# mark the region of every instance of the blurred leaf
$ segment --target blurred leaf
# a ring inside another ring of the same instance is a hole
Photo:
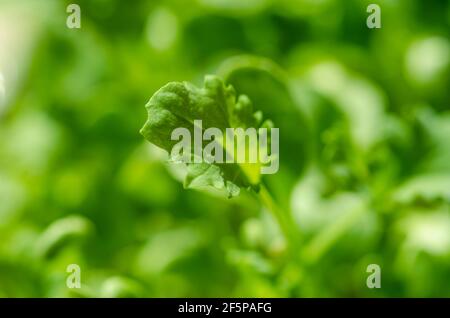
[[[147,274],[158,274],[166,270],[175,262],[185,257],[188,257],[192,252],[200,247],[204,242],[204,233],[202,233],[197,230],[187,227],[185,227],[156,234],[152,237],[149,240],[140,252],[136,261],[136,267],[138,271]]]
[[[69,216],[67,217],[56,221],[50,225],[48,227],[40,236],[36,243],[36,251],[37,255],[45,259],[49,259],[53,257],[68,244],[85,238],[92,234],[93,230],[93,226],[91,222],[84,217],[80,216]]]
[[[132,298],[141,297],[144,293],[142,286],[134,280],[128,278],[122,277],[111,277],[104,282],[101,288],[100,297],[107,298]]]

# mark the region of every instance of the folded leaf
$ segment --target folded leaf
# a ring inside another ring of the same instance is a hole
[[[255,128],[272,126],[269,121],[262,122],[262,116],[260,112],[254,112],[252,103],[248,97],[244,95],[237,96],[234,88],[230,85],[226,86],[218,76],[209,75],[205,77],[204,88],[199,88],[187,82],[171,82],[164,86],[153,95],[146,106],[148,113],[148,120],[140,131],[143,136],[152,143],[168,151],[171,156],[171,160],[179,161],[179,157],[173,157],[172,148],[180,141],[172,139],[172,132],[178,128],[185,128],[190,132],[190,136],[194,136],[201,127],[201,134],[208,128],[217,128],[222,134],[223,140],[214,140],[223,150],[223,154],[244,150],[242,149],[230,149],[225,144],[226,128]],[[260,181],[260,168],[262,163],[258,162],[249,164],[206,162],[195,162],[187,161],[188,173],[184,182],[185,187],[196,188],[213,187],[226,192],[229,197],[238,195],[240,188],[249,187],[257,189]],[[256,150],[247,144],[246,154]],[[195,158],[196,154],[194,147],[191,147],[191,158]],[[203,121],[200,128],[195,122],[199,120]],[[202,141],[204,147],[206,142]]]

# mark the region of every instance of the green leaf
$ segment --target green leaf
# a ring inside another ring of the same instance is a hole
[[[37,255],[44,259],[50,259],[63,249],[69,244],[73,242],[81,241],[92,235],[94,230],[94,226],[91,221],[84,217],[79,215],[73,215],[57,220],[49,225],[47,229],[40,236],[36,243],[36,247]]]
[[[104,282],[101,288],[100,293],[101,297],[106,298],[132,298],[139,297],[139,295],[145,294],[143,287],[136,281],[126,277],[116,276],[111,277]]]
[[[435,113],[431,108],[424,107],[417,110],[417,132],[411,135],[409,143],[410,153],[417,153],[417,157],[405,158],[413,161],[413,173],[397,187],[393,194],[394,200],[399,203],[407,205],[417,201],[430,203],[436,200],[450,201],[450,112]]]
[[[398,187],[394,193],[394,198],[398,203],[408,204],[418,199],[428,202],[438,199],[442,199],[450,202],[450,174],[425,174],[416,176],[409,179],[403,184]]]
[[[218,128],[225,137],[227,128],[257,128],[271,125],[269,121],[262,122],[262,116],[260,112],[255,112],[249,98],[244,95],[237,96],[235,90],[231,85],[227,85],[217,76],[209,75],[205,77],[203,88],[199,88],[187,82],[170,82],[157,91],[151,98],[146,106],[149,118],[140,132],[147,140],[171,153],[172,149],[179,141],[171,139],[172,132],[178,128],[187,128],[193,137],[199,127],[195,127],[194,121],[202,119],[202,131],[211,128]],[[226,192],[229,197],[238,195],[241,188],[251,187],[257,190],[260,179],[260,163],[248,164],[222,163],[188,163],[188,172],[183,186],[189,188],[197,188],[212,187]],[[229,152],[223,140],[216,140],[224,150],[224,153]],[[191,146],[191,156],[194,157],[194,150]],[[254,149],[246,149],[246,151],[254,151]],[[172,156],[171,160],[179,160]]]
[[[303,113],[293,95],[288,74],[279,66],[271,60],[263,57],[248,55],[238,55],[225,60],[218,66],[218,73],[239,92],[247,95],[253,102],[265,115],[276,123],[281,132],[280,137],[280,155],[283,161],[277,174],[265,176],[264,181],[276,199],[284,208],[288,208],[291,190],[298,178],[304,171],[310,159],[311,138],[309,126]]]

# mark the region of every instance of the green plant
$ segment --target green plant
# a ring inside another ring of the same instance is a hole
[[[251,128],[272,127],[273,123],[269,120],[263,121],[261,110],[254,111],[252,101],[245,95],[236,95],[235,89],[230,85],[226,85],[219,77],[210,75],[205,77],[204,88],[198,88],[187,82],[182,83],[172,82],[164,86],[153,95],[146,106],[148,113],[148,119],[141,131],[142,135],[151,142],[169,153],[171,161],[177,161],[180,153],[171,151],[178,141],[172,139],[172,132],[180,127],[185,128],[195,136],[195,129],[202,129],[215,128],[223,132],[223,136],[227,135],[226,130],[230,128]],[[219,190],[225,190],[229,198],[239,194],[241,189],[245,188],[257,193],[259,199],[274,216],[287,239],[294,245],[296,233],[288,214],[280,209],[263,183],[260,168],[262,164],[260,161],[253,163],[221,163],[195,162],[187,162],[187,172],[184,183],[185,188],[199,188],[212,187]],[[238,149],[237,145],[233,143],[232,148],[222,140],[215,140],[225,153],[246,152],[257,151],[256,146],[247,141],[244,146],[247,149]],[[196,157],[195,150],[192,146],[188,157]],[[202,127],[196,127],[195,120],[203,121]]]

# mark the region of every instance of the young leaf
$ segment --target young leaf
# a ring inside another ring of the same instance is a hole
[[[194,125],[194,121],[202,120],[201,135],[208,128],[218,128],[225,139],[227,128],[258,128],[262,126],[270,126],[269,121],[263,122],[261,112],[254,112],[250,99],[246,95],[241,95],[236,98],[236,92],[231,85],[226,86],[220,78],[216,76],[210,75],[205,77],[203,89],[186,82],[171,82],[164,86],[153,95],[146,106],[148,113],[148,120],[140,131],[143,136],[152,143],[169,152],[172,160],[178,160],[171,153],[174,145],[178,143],[178,140],[172,140],[172,132],[178,128],[186,128],[192,137],[200,127]],[[198,163],[187,163],[188,173],[184,182],[185,187],[198,188],[211,187],[226,191],[229,197],[238,195],[240,188],[247,187],[257,188],[260,181],[260,163],[250,164],[220,163],[215,162],[211,163],[204,162]],[[223,150],[224,154],[237,149],[228,149],[224,140],[215,140]],[[195,156],[192,146],[190,156]],[[255,149],[244,149],[249,152]]]

